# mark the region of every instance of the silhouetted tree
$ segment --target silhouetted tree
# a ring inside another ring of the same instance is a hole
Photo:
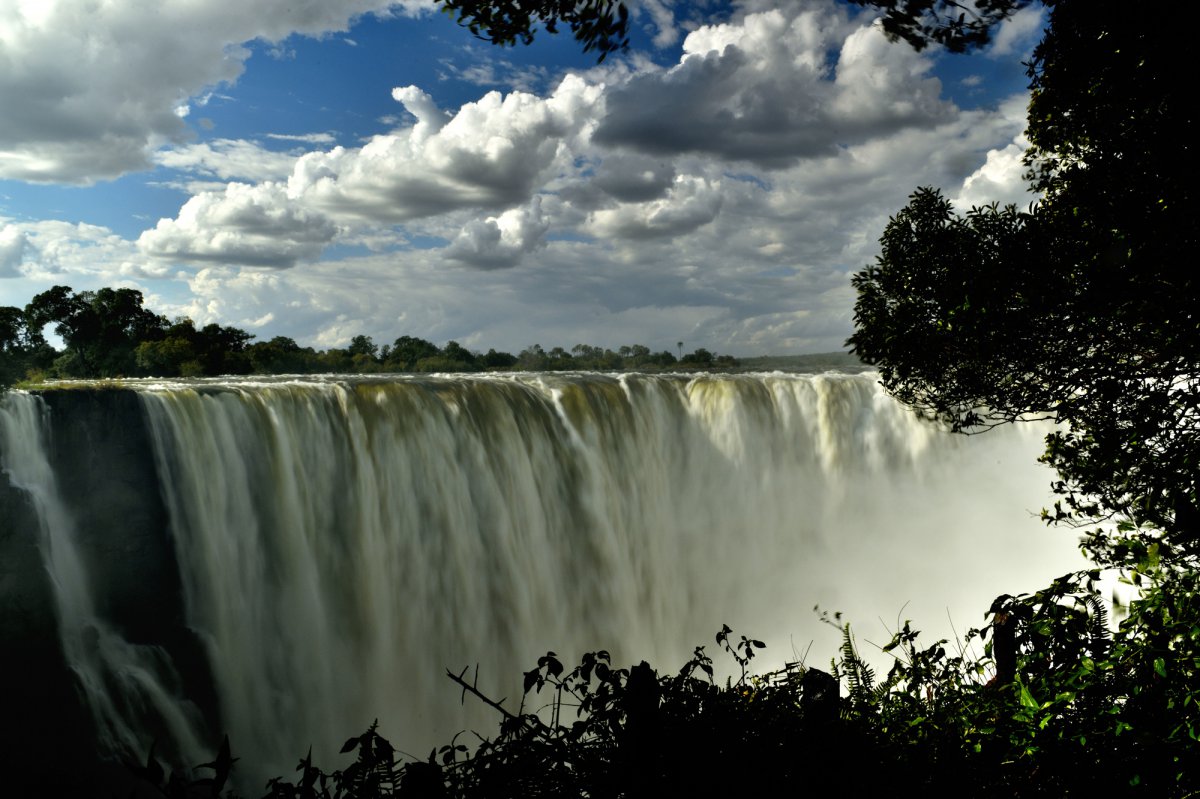
[[[277,336],[266,342],[257,342],[247,347],[247,354],[253,372],[264,374],[300,374],[313,372],[319,369],[316,353],[310,348],[301,348],[293,339],[283,336]]]
[[[1064,426],[1048,437],[1045,460],[1060,472],[1055,488],[1064,498],[1050,515],[1080,521],[1117,515],[1168,533],[1161,554],[1200,555],[1200,303],[1193,260],[1200,244],[1194,183],[1190,177],[1197,172],[1196,115],[1189,75],[1177,69],[1175,55],[1186,51],[1191,32],[1118,3],[1063,0],[1050,4],[1049,26],[1030,63],[1032,97],[1027,135],[1033,145],[1027,156],[1033,187],[1045,196],[1031,212],[986,207],[960,217],[936,191],[919,190],[885,230],[880,260],[857,275],[856,332],[849,342],[863,359],[880,366],[885,386],[900,399],[967,432],[1034,414],[1056,419]],[[1158,540],[1144,530],[1139,550],[1124,535],[1094,534],[1091,545],[1096,556],[1117,562]]]
[[[129,375],[137,373],[135,350],[140,341],[159,339],[167,325],[166,319],[142,307],[142,292],[132,289],[103,289],[76,293],[67,286],[56,286],[35,296],[25,308],[25,316],[31,329],[39,331],[47,324],[55,323],[55,331],[66,343],[66,352],[56,362],[56,368],[66,376],[80,377]]]
[[[586,52],[597,51],[601,62],[611,53],[622,49],[628,45],[628,8],[617,0],[496,0],[439,0],[443,11],[453,16],[477,37],[499,45],[512,45],[520,41],[525,44],[531,43],[539,26],[551,34],[556,33],[560,24],[566,25]]]
[[[920,51],[931,42],[939,44],[952,52],[960,53],[987,45],[996,26],[1016,12],[1040,0],[850,0],[858,5],[874,7],[883,11],[881,21],[884,31],[892,38],[904,40]],[[1046,0],[1046,5],[1052,5],[1055,0]]]
[[[392,346],[386,365],[388,369],[395,371],[414,371],[418,362],[423,359],[439,355],[439,349],[433,344],[423,339],[405,335],[396,339]]]

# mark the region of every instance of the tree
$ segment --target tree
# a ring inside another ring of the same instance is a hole
[[[528,371],[538,371],[550,368],[550,360],[548,355],[540,344],[535,343],[522,350],[518,355],[517,367],[521,370]]]
[[[1189,178],[1197,169],[1195,110],[1186,75],[1176,70],[1174,57],[1188,41],[1184,26],[1168,25],[1151,15],[1131,13],[1124,3],[1061,0],[1051,3],[1048,28],[1030,63],[1029,178],[1043,199],[1027,212],[993,206],[958,215],[936,191],[920,189],[884,232],[880,259],[853,278],[859,294],[850,344],[862,359],[879,366],[885,387],[902,400],[966,433],[1033,416],[1052,418],[1063,426],[1048,437],[1044,459],[1058,470],[1061,501],[1048,515],[1081,523],[1121,516],[1141,530],[1134,536],[1092,533],[1091,550],[1103,562],[1121,562],[1155,545],[1159,554],[1191,559],[1200,554],[1200,314],[1193,260],[1198,247],[1196,196]]]
[[[381,363],[379,349],[370,336],[360,334],[353,337],[347,351],[350,355],[354,371],[359,373],[379,371]]]
[[[625,48],[628,43],[628,10],[623,2],[616,0],[503,0],[499,2],[484,0],[440,0],[444,12],[453,16],[477,37],[496,44],[510,46],[519,41],[529,45],[539,24],[550,34],[556,33],[560,24],[567,25],[576,40],[582,44],[584,52],[597,51],[601,62],[611,53]]]
[[[291,337],[277,336],[268,341],[254,343],[247,348],[247,355],[253,372],[261,374],[300,374],[313,372],[319,368],[316,353],[310,348],[301,348]]]
[[[992,32],[997,25],[1019,10],[1033,4],[1037,0],[976,0],[972,3],[965,0],[850,0],[858,5],[874,7],[883,11],[880,24],[891,39],[902,39],[918,50],[922,50],[932,41],[953,52],[960,53],[983,46],[990,41]],[[1054,0],[1046,0],[1047,5],[1053,4]]]
[[[23,371],[23,339],[25,331],[25,321],[23,312],[20,308],[5,306],[0,308],[0,391],[20,378]]]
[[[40,339],[40,332],[47,324],[54,323],[56,332],[66,344],[66,351],[55,365],[67,377],[88,377],[130,375],[137,373],[135,350],[139,342],[161,338],[168,324],[166,319],[144,308],[142,292],[129,288],[75,292],[68,286],[54,286],[49,290],[36,295],[24,310],[27,325]]]
[[[352,356],[364,355],[371,359],[377,359],[379,348],[373,341],[371,337],[364,335],[358,335],[353,337],[349,346],[348,350]]]
[[[387,363],[389,369],[397,371],[414,371],[418,362],[423,359],[434,357],[439,354],[439,349],[432,343],[420,338],[405,335],[396,339],[391,349]]]
[[[135,348],[135,357],[138,368],[145,374],[165,377],[203,375],[203,368],[197,358],[197,354],[189,337],[173,335],[156,341],[143,341]]]
[[[507,352],[498,352],[494,348],[490,348],[486,354],[481,357],[480,362],[485,369],[506,369],[515,365],[518,361],[517,357]]]

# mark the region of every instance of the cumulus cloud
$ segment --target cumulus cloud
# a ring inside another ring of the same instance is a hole
[[[664,195],[675,182],[676,172],[672,162],[635,153],[615,153],[604,155],[591,181],[594,186],[615,199],[626,202],[636,202],[656,199]]]
[[[236,81],[250,52],[242,45],[256,38],[276,43],[295,33],[314,35],[346,29],[350,20],[363,13],[428,7],[429,3],[394,3],[387,0],[209,0],[199,3],[182,0],[133,0],[117,3],[88,0],[0,0],[0,107],[7,111],[0,115],[0,177],[25,181],[87,184],[151,166],[151,153],[165,143],[182,141],[186,131],[183,120],[190,108],[189,97],[202,96],[205,88]]]
[[[73,285],[110,285],[120,283],[127,270],[144,259],[131,242],[103,226],[54,220],[22,221],[0,219],[0,274],[7,278],[0,287],[0,305],[25,305],[33,294],[55,283],[69,282]]]
[[[521,256],[532,251],[541,244],[551,224],[543,215],[540,198],[536,198],[528,207],[508,210],[498,216],[469,222],[444,252],[447,258],[480,268],[495,268],[510,267],[517,263]]]
[[[923,76],[928,62],[904,46],[889,43],[877,27],[849,19],[844,9],[829,3],[815,3],[790,16],[777,9],[748,15],[740,21],[696,29],[684,40],[682,61],[673,68],[642,73],[608,93],[605,116],[595,132],[596,142],[661,154],[698,153],[780,169],[802,158],[822,155],[871,135],[883,135],[907,126],[931,126],[950,117],[953,107],[941,100],[938,80]]]
[[[314,144],[327,145],[332,144],[336,141],[336,137],[332,133],[326,132],[316,132],[318,133],[298,134],[289,134],[271,133],[267,134],[267,138],[278,140],[297,142],[305,144]]]
[[[19,268],[24,258],[28,243],[24,232],[12,225],[0,224],[0,279],[20,276]]]
[[[565,143],[590,118],[601,89],[576,77],[567,77],[547,99],[517,91],[504,96],[494,91],[450,114],[438,109],[429,95],[413,86],[396,89],[392,94],[416,119],[415,126],[373,138],[359,149],[336,148],[328,152],[308,154],[299,160],[289,181],[289,192],[328,213],[392,223],[464,209],[503,209],[527,202],[541,182],[548,179]]]
[[[876,25],[857,29],[844,40],[839,54],[829,111],[830,121],[845,143],[862,140],[871,135],[885,135],[908,126],[932,127],[951,118],[953,114],[952,106],[941,98],[941,84],[938,79],[926,76],[931,68],[930,62],[905,45],[889,42]]]
[[[874,259],[879,233],[917,185],[934,185],[965,198],[1002,199],[1012,187],[1027,96],[996,107],[964,110],[945,100],[926,56],[887,43],[866,17],[853,17],[833,1],[800,4],[737,3],[729,23],[692,28],[679,63],[667,69],[635,56],[567,78],[545,93],[490,93],[456,108],[442,107],[416,86],[397,87],[392,96],[404,108],[396,127],[355,147],[336,147],[319,137],[282,140],[323,149],[305,154],[270,153],[254,142],[223,141],[164,149],[158,159],[192,175],[235,183],[198,189],[173,218],[164,219],[133,243],[93,230],[97,243],[86,246],[84,231],[62,229],[76,243],[52,253],[49,227],[37,233],[27,226],[22,271],[90,268],[152,286],[164,276],[187,281],[186,297],[160,309],[320,346],[341,345],[360,332],[384,343],[402,334],[515,351],[535,341],[548,345],[644,343],[659,350],[678,342],[739,354],[840,348],[850,331],[853,294],[848,275]]]
[[[460,233],[448,255],[460,261],[491,266],[505,264],[526,248],[513,243],[509,222],[519,218],[506,212],[528,202],[541,185],[566,167],[567,142],[587,123],[602,89],[570,76],[546,99],[518,91],[505,96],[492,92],[451,114],[439,109],[428,94],[412,86],[394,89],[393,96],[417,120],[410,127],[372,138],[361,148],[338,147],[293,158],[286,185],[270,182],[252,186],[236,182],[223,191],[205,190],[188,201],[174,220],[166,219],[142,235],[138,246],[154,256],[284,267],[315,257],[335,236],[334,220],[348,227],[383,226],[462,211],[497,210],[499,215],[476,222]],[[214,148],[205,144],[161,154],[163,163],[202,172],[236,174],[256,167],[276,176],[289,159],[274,153],[261,159],[255,145],[239,141]]]
[[[1020,10],[1000,26],[988,51],[992,57],[1007,57],[1017,53],[1025,52],[1032,48],[1041,35],[1045,21],[1045,10],[1039,3]]]
[[[286,179],[292,170],[298,155],[269,150],[252,141],[242,140],[218,139],[207,142],[175,146],[156,152],[153,156],[154,162],[163,167],[187,172],[191,174],[223,180],[260,181]]]
[[[679,65],[669,70],[647,67],[631,73],[628,66],[565,77],[548,95],[491,92],[452,111],[440,108],[428,93],[414,86],[397,87],[392,93],[414,122],[355,147],[310,152],[296,159],[285,186],[261,191],[255,207],[275,207],[277,225],[248,238],[241,227],[248,189],[203,192],[187,204],[177,220],[163,220],[138,243],[146,253],[189,260],[229,258],[241,263],[288,266],[316,256],[333,235],[332,222],[356,233],[398,225],[420,228],[416,233],[451,239],[443,255],[455,261],[483,267],[511,266],[544,237],[546,218],[529,203],[537,194],[554,194],[555,223],[604,239],[641,240],[682,236],[712,222],[723,207],[725,188],[708,161],[680,157],[696,152],[782,170],[802,158],[829,157],[860,140],[879,139],[911,127],[929,130],[953,115],[953,107],[940,99],[940,82],[926,76],[928,62],[906,48],[891,46],[868,20],[852,20],[833,3],[817,3],[787,14],[777,10],[748,14],[736,22],[697,28],[688,36]],[[253,143],[219,142],[173,149],[159,156],[161,162],[219,177],[247,179],[258,158]],[[272,153],[258,165],[266,180],[280,177],[287,157]],[[328,224],[298,234],[299,223],[319,218]],[[281,237],[272,249],[269,234]]]
[[[630,4],[634,11],[634,17],[651,31],[653,44],[661,49],[676,42],[679,36],[679,30],[676,24],[674,10],[671,2],[662,0],[634,0]]]
[[[663,198],[642,203],[625,203],[616,208],[600,210],[592,214],[587,227],[591,233],[602,238],[645,239],[683,235],[711,222],[721,209],[722,195],[719,186],[697,177],[679,176]]]
[[[964,180],[960,191],[952,200],[960,210],[997,203],[1002,206],[1014,204],[1023,209],[1036,199],[1029,191],[1028,182],[1024,177],[1026,169],[1022,159],[1029,143],[1022,134],[1004,148],[989,150],[985,163]]]
[[[526,92],[537,92],[543,89],[550,80],[550,72],[546,67],[538,65],[526,65],[518,66],[507,60],[495,58],[490,51],[485,51],[486,56],[472,49],[471,55],[480,57],[479,61],[463,64],[451,59],[444,59],[439,62],[441,67],[439,76],[442,80],[455,79],[483,87],[504,87]]]
[[[152,256],[190,262],[214,262],[263,267],[290,267],[302,260],[314,260],[335,237],[338,228],[321,214],[295,204],[283,185],[271,181],[253,186],[241,183],[231,183],[221,192],[205,192],[188,199],[176,219],[163,219],[152,229],[144,232],[137,241],[138,248]]]

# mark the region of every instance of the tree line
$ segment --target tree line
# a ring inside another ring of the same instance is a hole
[[[404,335],[381,347],[366,335],[354,336],[347,347],[322,350],[302,346],[287,336],[277,336],[265,341],[253,341],[254,335],[238,328],[211,323],[198,328],[189,317],[171,320],[144,307],[141,291],[128,288],[105,288],[76,292],[68,286],[56,286],[35,296],[24,308],[0,306],[0,386],[27,380],[153,376],[160,377],[189,377],[254,374],[523,371],[701,369],[736,367],[738,360],[700,348],[685,354],[679,343],[677,356],[668,350],[655,352],[640,344],[622,346],[615,350],[580,343],[568,350],[558,346],[547,350],[535,343],[515,354],[490,348],[486,353],[470,350],[453,340],[440,347],[422,338]],[[45,330],[51,325],[64,344],[61,352],[46,341]]]

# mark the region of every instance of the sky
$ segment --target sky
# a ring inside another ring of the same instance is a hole
[[[1005,23],[986,52],[960,57],[887,42],[871,12],[834,0],[635,0],[630,48],[599,63],[568,36],[538,33],[533,45],[502,48],[477,39],[427,0],[0,0],[0,305],[22,306],[50,286],[137,288],[158,314],[239,327],[264,340],[281,335],[318,348],[341,346],[360,333],[383,345],[402,335],[516,352],[531,344],[702,348],[742,356],[841,350],[853,327],[852,274],[874,260],[883,228],[917,186],[937,186],[962,209],[991,202],[1030,204],[1020,162],[1028,96],[1023,65],[1043,26],[1038,7]]]

